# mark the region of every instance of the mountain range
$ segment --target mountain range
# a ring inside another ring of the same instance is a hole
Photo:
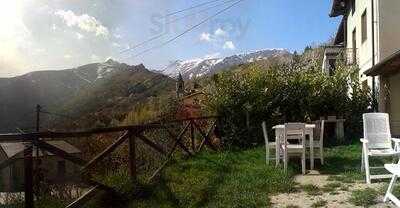
[[[173,94],[175,89],[175,82],[174,77],[181,73],[184,79],[190,79],[204,77],[235,66],[248,63],[275,59],[282,60],[287,60],[292,56],[286,49],[268,49],[239,54],[223,58],[215,58],[195,59],[184,61],[175,61],[164,68],[161,72],[148,70],[143,64],[133,66],[118,62],[111,59],[101,63],[93,63],[70,69],[32,72],[24,75],[10,78],[0,78],[0,132],[16,132],[17,128],[32,131],[35,125],[35,104],[40,104],[46,112],[53,112],[53,115],[45,113],[41,117],[42,129],[55,127],[47,124],[68,123],[73,123],[82,128],[88,128],[94,125],[110,125],[115,119],[120,120],[138,104],[145,104],[148,100],[162,96],[169,96]],[[54,114],[68,116],[68,121],[59,118]]]
[[[162,71],[163,74],[173,77],[176,77],[180,72],[184,79],[191,79],[213,74],[225,69],[229,69],[230,67],[252,62],[271,59],[277,58],[280,59],[285,59],[291,56],[291,53],[284,49],[265,49],[246,53],[238,54],[223,58],[200,58],[182,61],[183,60],[179,60],[173,61],[165,67]]]
[[[42,71],[32,72],[24,75],[11,78],[0,78],[0,132],[15,132],[17,127],[23,129],[32,130],[35,125],[35,107],[38,103],[47,111],[69,116],[75,118],[90,117],[95,114],[99,117],[103,117],[102,122],[107,124],[115,114],[127,112],[136,103],[144,99],[173,91],[175,86],[175,81],[167,76],[148,70],[143,65],[131,66],[110,59],[103,63],[94,63],[71,69],[52,71]],[[43,123],[49,119],[53,119],[51,115],[43,115],[42,118]],[[94,120],[86,119],[88,124]]]

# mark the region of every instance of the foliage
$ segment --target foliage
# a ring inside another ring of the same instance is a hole
[[[330,76],[323,73],[320,68],[321,64],[316,57],[309,54],[318,52],[310,51],[306,54],[294,58],[290,64],[278,64],[267,67],[254,63],[241,66],[236,70],[214,75],[207,89],[209,96],[208,109],[224,117],[225,144],[241,147],[248,147],[253,144],[262,143],[260,125],[262,121],[266,121],[269,127],[284,122],[310,122],[317,119],[321,116],[335,115],[345,117],[347,126],[351,126],[346,131],[346,136],[353,137],[360,132],[361,114],[367,110],[370,103],[369,90],[363,90],[358,80],[358,68],[339,64],[334,75]]]
[[[125,118],[128,112],[133,111],[142,111],[142,116],[147,117],[153,112],[144,109],[148,103],[151,109],[157,102],[173,94],[175,84],[173,79],[163,75],[149,71],[141,66],[129,66],[122,64],[118,72],[98,80],[88,87],[82,89],[67,102],[59,106],[58,110],[61,114],[69,116],[71,118],[58,118],[52,122],[57,124],[52,128],[62,128],[70,130],[76,128],[82,129],[83,128],[107,127],[120,124]]]
[[[175,119],[176,112],[179,106],[177,99],[169,96],[161,96],[158,98],[153,98],[149,99],[145,102],[135,105],[133,109],[129,112],[121,124],[125,125],[136,125],[161,120],[171,120]]]

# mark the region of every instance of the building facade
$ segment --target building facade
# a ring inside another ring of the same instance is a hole
[[[38,151],[35,146],[33,153],[33,158],[35,170],[34,176],[34,180],[36,180],[40,177],[43,182],[49,185],[52,184],[71,182],[76,179],[79,174],[80,167],[73,163],[57,156],[49,152],[45,152],[40,149]],[[10,159],[12,160],[12,163],[8,166],[0,170],[0,192],[19,192],[23,190],[24,184],[24,151],[27,147],[27,145],[21,142],[16,143],[0,143],[0,164]],[[79,157],[81,156],[81,151],[74,146],[64,141],[47,141],[47,143],[72,155]]]
[[[400,135],[400,130],[397,123],[400,119],[400,100],[395,96],[400,96],[399,87],[397,86],[400,79],[396,77],[398,69],[391,70],[391,75],[380,76],[383,74],[375,72],[380,70],[378,66],[382,66],[385,62],[389,61],[400,48],[400,29],[399,25],[400,17],[400,0],[333,0],[330,15],[332,17],[343,17],[332,45],[337,47],[341,47],[347,63],[350,64],[357,64],[360,69],[360,80],[364,86],[369,86],[372,90],[373,96],[377,101],[380,111],[390,113],[391,115],[394,131]],[[325,55],[326,62],[333,58],[329,53],[329,50],[326,50]],[[323,65],[325,72],[331,66],[329,65]]]

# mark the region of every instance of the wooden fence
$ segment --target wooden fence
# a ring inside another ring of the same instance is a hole
[[[192,118],[163,122],[157,122],[144,125],[139,125],[92,129],[88,131],[66,132],[41,132],[10,134],[0,134],[0,142],[24,142],[27,146],[24,151],[24,173],[25,177],[24,188],[25,195],[24,199],[26,208],[34,208],[34,188],[33,146],[39,148],[43,151],[51,153],[82,167],[80,174],[87,173],[87,170],[91,168],[108,156],[120,146],[128,140],[129,152],[129,170],[132,183],[137,183],[138,168],[138,162],[136,148],[137,140],[141,140],[145,144],[166,157],[165,161],[152,173],[148,180],[154,179],[172,158],[175,151],[179,148],[186,154],[191,156],[202,150],[206,146],[213,150],[217,150],[211,139],[216,129],[219,119],[215,116]],[[105,134],[108,133],[120,133],[120,136],[109,146],[88,162],[79,157],[68,153],[61,149],[44,141],[58,139],[77,139],[94,135]],[[67,206],[67,208],[72,208],[81,207],[100,190],[114,192],[113,188],[96,181],[89,174],[89,177],[85,176],[85,182],[92,187],[89,190]],[[172,142],[172,146],[168,149],[160,145],[155,141],[153,141],[145,136],[145,131],[165,130],[169,140]],[[10,165],[18,159],[16,155],[0,163],[0,170]],[[170,127],[175,123],[183,124],[179,134],[175,134]],[[212,123],[206,130],[200,123],[206,121]],[[195,131],[200,135],[200,140],[196,142]],[[185,136],[189,132],[189,136]]]

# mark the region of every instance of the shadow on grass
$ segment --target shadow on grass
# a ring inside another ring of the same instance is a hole
[[[352,144],[354,145],[340,146],[332,148],[327,148],[325,151],[325,164],[318,168],[322,174],[334,175],[329,179],[339,181],[347,183],[351,183],[357,180],[364,180],[364,173],[361,169],[361,145],[357,144]],[[392,157],[381,158],[383,157],[370,157],[370,167],[377,166],[382,166],[386,163],[392,163]],[[381,174],[387,172],[382,168],[377,170],[371,170],[371,173],[376,174]]]
[[[180,207],[269,207],[269,197],[272,193],[285,192],[292,190],[294,185],[292,177],[284,173],[280,169],[276,169],[270,166],[266,166],[264,160],[265,156],[262,148],[258,148],[253,150],[232,152],[208,153],[206,152],[185,161],[179,161],[166,168],[162,176],[166,186],[164,189],[170,193],[158,207],[164,207],[167,198],[172,198],[175,202],[175,206],[168,207],[177,207],[176,204]],[[150,204],[147,200],[146,205]]]

